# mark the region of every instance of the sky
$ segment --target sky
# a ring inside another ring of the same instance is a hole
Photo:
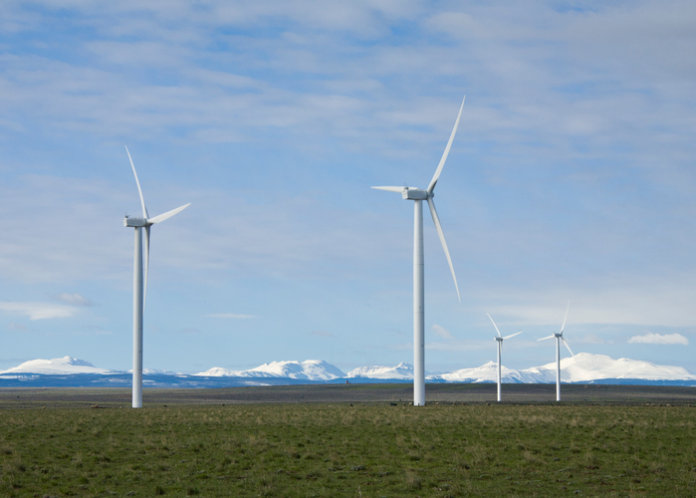
[[[133,231],[123,227],[123,216],[140,214],[139,198],[124,146],[133,156],[150,214],[158,214],[190,201],[190,208],[153,228],[144,338],[144,368],[191,373],[217,366],[241,370],[274,360],[323,359],[346,371],[359,366],[412,363],[412,205],[393,193],[369,189],[374,185],[427,186],[440,159],[464,95],[467,101],[435,198],[462,294],[460,304],[431,219],[425,209],[426,371],[434,373],[476,366],[495,359],[494,330],[485,313],[491,313],[504,333],[524,332],[504,344],[504,365],[520,369],[554,361],[554,345],[536,339],[557,332],[570,302],[565,336],[574,351],[632,358],[696,370],[696,96],[696,4],[689,1],[324,1],[44,0],[4,0],[0,10],[0,370],[34,358],[78,357],[105,369],[131,368]]]

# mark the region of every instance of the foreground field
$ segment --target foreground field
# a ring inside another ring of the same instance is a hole
[[[77,399],[83,391],[66,391],[78,400],[58,402],[52,390],[27,397],[27,392],[2,392],[0,416],[0,496],[88,495],[151,496],[160,494],[218,496],[385,496],[536,495],[643,495],[692,496],[696,487],[696,406],[692,403],[668,404],[564,404],[560,405],[506,404],[502,405],[435,403],[419,409],[397,402],[343,403],[186,404],[176,392],[158,394],[179,404],[152,405],[137,411],[108,396],[122,397],[123,392],[102,392],[102,404],[89,406]]]

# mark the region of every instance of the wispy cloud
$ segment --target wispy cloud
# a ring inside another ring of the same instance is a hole
[[[56,296],[57,300],[70,305],[87,307],[92,305],[91,301],[85,297],[77,293],[61,293]]]
[[[495,299],[504,299],[505,304],[490,306],[496,316],[500,315],[522,326],[537,325],[541,324],[560,327],[565,313],[565,299],[571,299],[567,325],[568,330],[580,324],[589,325],[597,324],[684,327],[693,327],[694,319],[690,305],[696,297],[696,292],[691,283],[693,275],[686,275],[681,282],[673,278],[661,281],[630,277],[620,282],[615,276],[611,281],[612,287],[608,286],[600,277],[588,284],[576,283],[574,288],[566,287],[549,286],[530,292],[504,290],[494,291]]]
[[[335,337],[333,333],[323,330],[314,330],[310,332],[311,335],[321,337]]]
[[[12,239],[0,244],[0,273],[4,277],[27,283],[62,282],[89,279],[96,275],[109,279],[126,277],[130,262],[128,247],[129,239],[124,236],[123,230],[118,230],[123,209],[136,203],[138,194],[132,199],[123,197],[119,190],[103,181],[89,180],[32,174],[22,176],[10,185],[0,186],[0,194],[6,201],[0,207],[0,230],[5,233],[13,233]],[[86,298],[74,293],[63,293],[51,296],[66,304],[82,306],[88,305]],[[64,223],[71,219],[82,219],[84,224]],[[31,226],[33,230],[26,230],[25,226]]]
[[[0,302],[0,310],[10,313],[19,314],[25,316],[31,320],[38,320],[58,318],[68,318],[74,316],[78,311],[76,307],[72,306],[49,303],[37,302],[6,302]]]
[[[631,337],[628,341],[628,343],[635,344],[650,344],[673,345],[688,345],[688,338],[678,333],[667,334],[651,333],[640,335]]]
[[[444,327],[440,325],[436,324],[433,324],[432,327],[433,332],[434,332],[440,337],[444,339],[452,339],[453,337],[451,333]]]
[[[186,327],[178,329],[178,332],[184,334],[200,334],[201,332],[200,328],[194,327]]]
[[[204,315],[209,318],[242,320],[252,319],[257,316],[249,314],[227,313],[211,313],[211,314]]]

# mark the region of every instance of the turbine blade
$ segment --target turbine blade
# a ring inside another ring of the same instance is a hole
[[[408,187],[390,186],[371,186],[372,189],[388,191],[393,192],[402,193]]]
[[[561,338],[561,339],[563,343],[569,352],[570,352],[571,356],[575,356],[569,345],[566,340],[562,337]]]
[[[125,147],[129,160],[135,179],[140,198],[143,218],[147,219],[149,216],[147,210],[138,176],[131,155],[127,146]]]
[[[432,217],[444,251],[446,256],[456,290],[459,302],[461,302],[461,297],[455,273],[449,251],[447,246],[445,237],[441,225],[432,197],[428,197],[428,203]]]
[[[536,340],[538,341],[543,341],[555,338],[555,335],[550,335],[542,338]]]
[[[151,225],[145,226],[145,244],[144,267],[144,273],[143,296],[143,307],[146,300],[147,295],[148,281],[149,270],[150,250],[150,243]]]
[[[498,337],[502,337],[502,335],[497,325],[492,317],[488,312],[487,314],[497,333]]]
[[[460,106],[458,114],[453,128],[447,144],[444,151],[439,163],[427,189],[428,193],[432,193],[438,180],[450,151],[451,146],[459,124],[465,100],[465,97],[464,97]]]
[[[191,205],[191,202],[186,204],[178,207],[149,219],[148,220],[149,224],[153,224],[161,222],[175,215]]]
[[[503,339],[505,340],[516,336],[522,333],[522,331],[519,331],[517,332],[504,337]]]
[[[568,302],[567,305],[566,311],[562,325],[560,331],[561,335],[564,331],[566,326],[569,310],[570,302]]]

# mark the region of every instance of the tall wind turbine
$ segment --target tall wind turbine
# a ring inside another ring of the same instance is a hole
[[[463,99],[453,128],[443,154],[428,187],[424,190],[416,187],[394,186],[377,186],[371,188],[375,189],[401,193],[403,200],[414,200],[414,241],[413,264],[413,295],[414,345],[414,406],[425,406],[424,341],[424,277],[422,201],[427,201],[430,212],[446,256],[453,279],[458,299],[461,303],[460,294],[452,262],[438,215],[433,200],[435,188],[447,158],[460,121],[465,99]]]
[[[133,307],[133,362],[132,385],[132,408],[142,408],[142,377],[143,355],[143,313],[144,297],[147,290],[147,282],[149,266],[150,236],[151,226],[175,215],[190,205],[189,203],[154,217],[149,216],[136,170],[127,146],[126,151],[128,156],[139,194],[142,211],[142,218],[138,218],[126,216],[124,220],[124,226],[135,228]],[[144,276],[143,268],[142,230],[145,229]]]
[[[560,345],[561,341],[568,350],[573,357],[574,354],[563,336],[567,321],[569,309],[569,304],[568,304],[563,322],[559,332],[537,340],[542,341],[556,338],[556,400],[557,402],[561,400],[560,389],[561,376],[560,357]]]
[[[495,338],[497,342],[497,401],[501,403],[501,365],[502,345],[504,340],[511,338],[518,335],[522,333],[522,330],[504,337],[502,335],[498,327],[490,314],[487,314],[496,331],[497,335]]]

